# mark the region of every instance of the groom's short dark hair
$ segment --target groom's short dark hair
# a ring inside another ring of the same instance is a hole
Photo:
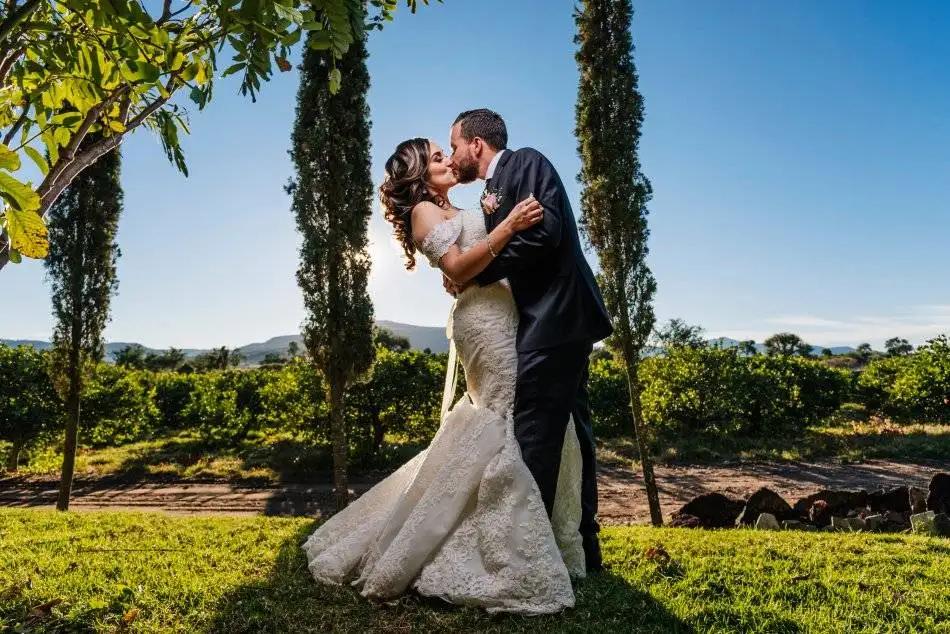
[[[495,150],[502,150],[507,148],[508,136],[506,125],[501,116],[495,112],[484,108],[462,112],[456,119],[452,126],[460,123],[460,132],[462,137],[468,141],[478,137],[482,139]]]

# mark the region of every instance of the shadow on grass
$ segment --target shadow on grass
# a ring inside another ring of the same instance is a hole
[[[910,462],[950,461],[950,426],[922,425],[876,429],[868,425],[856,426],[817,426],[795,435],[778,435],[766,438],[733,436],[728,438],[699,434],[687,434],[673,438],[663,438],[655,442],[653,447],[654,459],[659,463],[671,465],[700,464],[713,464],[769,460],[790,461],[832,460],[850,462],[871,459],[885,459]],[[639,460],[635,441],[625,438],[603,440],[602,445],[607,451],[601,462],[610,467],[626,467],[628,460]]]
[[[317,524],[306,526],[281,547],[274,565],[265,578],[248,582],[227,594],[218,605],[206,631],[223,634],[331,632],[347,633],[438,632],[653,632],[691,634],[697,630],[674,615],[647,592],[630,584],[620,576],[605,572],[578,583],[576,587],[577,606],[559,615],[532,617],[508,615],[489,615],[482,610],[458,607],[438,600],[412,595],[384,604],[367,601],[351,588],[322,585],[315,582],[308,571],[306,559],[299,546]],[[786,628],[773,631],[793,632],[799,630]]]
[[[332,471],[332,456],[330,447],[325,444],[316,444],[302,438],[290,437],[242,439],[229,441],[209,440],[186,433],[146,442],[130,450],[113,469],[115,478],[128,482],[187,479],[200,480],[227,480],[251,486],[284,483],[329,484]],[[392,472],[425,447],[417,443],[385,444],[376,455],[354,450],[350,465],[353,480],[377,481]]]

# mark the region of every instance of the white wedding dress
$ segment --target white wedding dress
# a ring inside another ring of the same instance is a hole
[[[537,485],[524,463],[513,430],[512,411],[516,377],[517,358],[515,340],[518,316],[508,285],[497,283],[482,287],[473,285],[458,296],[447,330],[463,363],[468,391],[445,415],[429,447],[319,527],[303,545],[311,572],[318,581],[335,584],[352,583],[366,597],[388,601],[410,590],[457,604],[482,607],[490,612],[510,612],[528,615],[554,613],[575,605],[570,576],[585,576],[582,542],[578,531],[581,514],[581,451],[571,422],[568,426],[563,451],[553,518],[549,521]],[[453,243],[464,251],[486,236],[482,212],[464,211],[436,226],[426,238],[421,249],[434,265]]]

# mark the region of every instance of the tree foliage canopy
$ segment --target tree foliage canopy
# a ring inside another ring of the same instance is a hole
[[[335,92],[342,76],[336,64],[366,28],[379,28],[393,17],[399,0],[370,0],[371,13],[365,13],[364,0],[322,0],[316,3],[299,0],[112,0],[7,0],[0,5],[0,175],[0,196],[4,204],[0,216],[0,267],[24,257],[44,258],[48,249],[44,215],[66,186],[83,170],[119,144],[126,133],[143,125],[158,133],[169,159],[184,173],[188,173],[178,136],[189,129],[184,108],[172,99],[183,90],[200,109],[210,101],[215,77],[241,76],[241,92],[253,98],[277,68],[289,72],[291,48],[305,37],[310,47],[326,51],[330,66],[325,79]],[[43,179],[36,185],[19,172],[27,159],[37,165]],[[80,149],[89,133],[100,133],[101,139]],[[225,49],[232,59],[222,70],[218,57]],[[418,0],[406,0],[406,5],[415,12]]]

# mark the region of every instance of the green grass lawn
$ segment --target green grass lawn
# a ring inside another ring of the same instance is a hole
[[[604,530],[603,543],[608,572],[577,584],[577,606],[562,615],[534,618],[489,615],[411,596],[390,605],[372,605],[347,588],[319,586],[310,579],[299,545],[316,524],[306,519],[179,518],[154,514],[114,513],[61,514],[32,510],[0,510],[0,632],[225,632],[229,634],[268,632],[651,632],[950,632],[950,540],[915,536],[737,531],[697,531],[618,526]]]

